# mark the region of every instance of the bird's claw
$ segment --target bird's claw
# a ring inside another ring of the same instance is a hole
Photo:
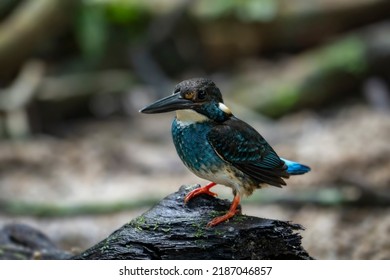
[[[203,187],[201,187],[194,190],[193,190],[187,194],[184,200],[185,204],[193,198],[201,194],[206,194],[214,197],[217,196],[217,193],[212,192],[208,189],[210,188]]]
[[[210,221],[207,225],[207,227],[212,227],[217,225],[225,221],[226,221],[231,218],[238,213],[238,209],[231,211],[228,212],[224,215],[217,217]]]

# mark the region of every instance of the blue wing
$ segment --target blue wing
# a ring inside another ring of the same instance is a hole
[[[212,128],[207,137],[209,142],[220,157],[259,183],[266,183],[275,186],[280,187],[285,184],[283,178],[288,178],[287,166],[283,160],[281,160],[274,150],[258,132],[246,123],[234,117]]]

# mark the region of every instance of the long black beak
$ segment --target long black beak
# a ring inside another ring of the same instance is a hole
[[[174,94],[169,96],[161,99],[141,109],[140,112],[148,114],[161,113],[173,111],[183,109],[189,109],[193,108],[194,104],[192,101],[186,99],[181,97],[180,93],[176,93]]]

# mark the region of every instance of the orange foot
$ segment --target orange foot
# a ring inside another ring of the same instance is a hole
[[[217,194],[213,192],[210,191],[210,188],[214,187],[217,184],[213,182],[212,182],[207,185],[206,186],[195,189],[188,193],[185,198],[184,201],[186,203],[193,198],[201,194],[207,194],[213,196],[217,196]]]
[[[240,200],[240,196],[237,194],[236,194],[229,210],[226,214],[219,217],[217,217],[210,221],[207,225],[207,227],[212,227],[225,221],[229,219],[235,215],[238,211],[237,208],[239,204]]]

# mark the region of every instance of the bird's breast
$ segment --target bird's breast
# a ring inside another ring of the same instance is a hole
[[[179,156],[185,165],[195,173],[201,172],[214,166],[221,164],[222,159],[216,158],[218,157],[207,140],[207,135],[211,128],[210,124],[208,122],[192,123],[182,121],[175,119],[172,125],[172,134],[175,147]]]

